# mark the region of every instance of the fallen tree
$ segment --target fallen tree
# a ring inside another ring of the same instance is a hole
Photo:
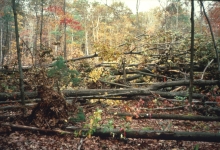
[[[169,140],[175,140],[194,141],[217,142],[220,142],[220,134],[216,133],[195,132],[191,132],[169,131],[156,131],[152,130],[132,129],[127,130],[117,129],[107,129],[101,128],[103,129],[97,129],[93,132],[92,136],[98,136],[102,138],[110,137],[119,138],[123,135],[125,139],[126,138],[137,138],[148,139]],[[66,127],[66,130],[56,130],[42,129],[34,127],[28,126],[19,125],[15,124],[3,123],[0,125],[5,126],[9,126],[14,130],[26,130],[44,133],[45,134],[58,134],[56,133],[63,134],[70,134],[74,135],[73,132],[80,132],[79,136],[84,137],[89,133],[89,129],[85,129],[76,127]]]
[[[163,97],[169,98],[173,98],[177,96],[179,96],[186,97],[188,94],[188,92],[166,92],[154,91],[150,91],[147,89],[141,89],[143,88],[135,89],[132,88],[128,89],[95,89],[77,90],[65,90],[61,92],[67,97],[78,97],[83,96],[81,97],[85,99],[98,98],[102,98],[104,99],[109,97],[107,96],[125,96],[129,97],[138,96],[143,96],[155,94],[158,94]],[[13,100],[20,99],[20,93],[16,92],[17,93],[0,93],[0,100],[2,101],[9,100]],[[39,98],[37,94],[37,92],[25,92],[26,97],[24,98],[28,99]],[[203,94],[197,93],[193,93],[193,98],[203,98],[204,96]]]
[[[58,130],[43,129],[31,126],[19,125],[17,124],[3,123],[2,122],[1,126],[7,126],[11,127],[12,130],[18,130],[16,131],[24,130],[28,130],[33,132],[37,132],[47,134],[58,134],[56,133],[63,134],[72,134],[72,132],[65,131],[57,129]]]
[[[189,80],[179,80],[181,81],[162,82],[158,83],[154,83],[149,86],[146,88],[138,88],[118,89],[99,89],[71,90],[65,90],[61,92],[67,97],[76,97],[81,96],[98,97],[103,96],[101,97],[106,98],[109,96],[128,96],[126,97],[139,96],[146,95],[159,94],[161,97],[172,98],[179,96],[187,97],[188,93],[187,91],[177,92],[165,92],[157,91],[162,88],[180,86],[188,86],[189,84]],[[14,93],[0,93],[0,99],[1,101],[6,100],[11,100],[20,99],[20,95],[19,91]],[[195,80],[193,85],[219,85],[220,81],[218,80]],[[25,98],[28,99],[37,98],[37,92],[25,92]],[[205,95],[198,93],[193,93],[193,98],[203,98]]]
[[[166,114],[155,114],[141,113],[137,115],[139,116],[135,115],[134,115],[130,113],[117,113],[113,112],[111,113],[112,112],[108,113],[113,115],[120,116],[132,116],[134,120],[135,119],[167,119],[182,120],[199,121],[220,121],[220,117],[216,117],[204,116],[197,116],[199,115],[195,116],[182,115]]]
[[[126,136],[124,137],[129,138],[136,138],[149,139],[168,140],[177,140],[192,141],[196,141],[215,142],[220,142],[220,134],[211,133],[199,132],[182,132],[178,131],[174,132],[170,131],[162,131],[140,130],[136,129],[136,130],[133,129],[122,132],[122,131],[118,129],[111,130],[99,129],[101,130],[96,130],[93,134],[93,136],[106,137],[111,136],[112,132],[113,133],[117,136],[117,135],[120,136],[121,134],[125,134]]]

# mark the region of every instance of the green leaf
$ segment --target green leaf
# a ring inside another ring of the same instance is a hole
[[[86,121],[86,117],[84,113],[82,108],[80,107],[78,111],[77,116],[76,118],[71,118],[69,119],[73,122],[81,122]]]
[[[199,150],[199,145],[197,144],[194,148],[194,150]]]
[[[65,86],[63,85],[67,86],[70,82],[72,82],[74,86],[78,85],[80,81],[79,77],[78,79],[79,73],[77,70],[70,70],[66,65],[65,61],[62,57],[58,57],[56,62],[55,62],[51,65],[53,66],[52,69],[48,70],[48,77],[49,77],[53,78],[57,80],[62,84],[59,86]]]

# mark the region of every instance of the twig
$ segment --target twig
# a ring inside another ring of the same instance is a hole
[[[162,75],[158,75],[151,73],[146,73],[141,71],[137,71],[137,73],[143,74],[148,76],[157,77],[171,79],[175,79],[173,78]]]
[[[82,139],[84,138],[81,138],[79,144],[79,145],[77,149],[80,150],[81,150],[81,146],[82,146],[84,140]]]
[[[176,107],[171,107],[159,108],[155,108],[151,109],[147,108],[141,108],[142,110],[146,110],[150,111],[155,110],[169,110],[182,109],[187,106],[178,106]]]
[[[209,61],[207,65],[203,71],[201,78],[202,81],[203,78],[206,70],[214,60],[213,58],[210,62]]]
[[[124,92],[126,93],[119,93],[113,94],[99,95],[86,96],[82,96],[83,99],[95,98],[93,99],[98,98],[98,99],[105,98],[103,99],[109,98],[107,99],[113,98],[108,96],[120,96],[129,94],[129,92]],[[118,99],[120,99],[119,97]],[[117,99],[117,98],[116,97],[116,99]]]
[[[175,92],[180,90],[185,86],[182,86],[178,87],[173,90],[171,90],[171,92]]]
[[[131,88],[133,87],[129,86],[117,83],[110,82],[101,80],[99,80],[99,81],[110,84],[115,85],[117,85],[123,87]]]

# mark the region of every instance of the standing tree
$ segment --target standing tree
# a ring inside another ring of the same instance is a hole
[[[190,23],[188,21],[190,17],[188,13],[188,12],[187,8],[183,7],[188,4],[179,0],[166,0],[166,3],[163,9],[164,13],[165,13],[164,22],[165,29],[170,30],[175,30],[177,31],[185,29],[185,30],[189,28]],[[162,4],[161,5],[162,7]]]
[[[43,10],[44,3],[43,5],[44,1],[42,0],[41,1],[41,18],[40,31],[40,49],[42,49],[42,36],[43,32],[42,34],[43,30],[43,19],[44,13],[43,15],[44,11],[44,8]]]
[[[60,43],[61,35],[60,29],[63,25],[64,27],[64,56],[63,54],[64,58],[66,56],[67,58],[66,52],[67,54],[67,47],[65,45],[67,44],[68,40],[68,32],[71,30],[81,30],[81,25],[79,21],[75,20],[74,15],[73,15],[67,11],[66,7],[64,13],[64,8],[63,8],[59,6],[51,5],[45,9],[46,11],[52,13],[57,19],[52,23],[56,25],[54,26],[55,25],[51,26],[51,27],[55,26],[55,31],[51,32],[56,36],[56,42],[52,43],[56,46],[62,44]],[[67,4],[64,5],[67,6]]]
[[[21,97],[22,105],[24,105],[25,104],[24,99],[25,99],[24,95],[24,91],[23,76],[22,68],[21,59],[21,53],[19,45],[19,35],[18,28],[17,13],[17,7],[15,7],[19,4],[14,1],[16,0],[12,0],[12,7],[14,15],[15,32],[16,38],[17,55],[18,62],[18,66],[20,77],[19,76],[20,85],[20,89]]]
[[[64,0],[63,8],[64,16],[64,59],[66,60],[67,59],[67,55],[66,44],[66,0]]]
[[[193,65],[194,57],[194,0],[192,0],[191,3],[191,45],[190,52],[191,50],[190,59],[190,79],[189,92],[189,96],[190,110],[192,110],[191,105],[192,105],[192,101],[193,87],[193,80],[194,82],[193,75],[194,75],[193,73],[194,63]]]
[[[11,4],[7,2],[8,3],[2,3],[2,14],[0,18],[0,20],[1,28],[0,26],[1,34],[0,55],[1,59],[0,57],[0,62],[2,63],[2,67],[4,64],[4,58],[9,51],[10,43],[9,45],[10,41],[10,36],[11,28],[11,24],[13,20],[13,16],[11,8]]]

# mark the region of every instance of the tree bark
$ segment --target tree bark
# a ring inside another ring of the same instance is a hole
[[[66,0],[64,0],[63,8],[64,14],[64,60],[67,60],[67,54],[66,41],[66,26],[67,28],[66,23]]]
[[[17,55],[18,61],[18,66],[19,72],[20,78],[19,76],[20,86],[20,92],[22,103],[23,106],[25,104],[24,99],[25,101],[24,90],[23,75],[21,60],[21,54],[19,44],[19,36],[18,27],[17,16],[16,5],[15,0],[12,0],[12,7],[14,15],[15,30],[16,38]]]
[[[36,19],[36,23],[35,27],[33,27],[34,36],[33,49],[34,63],[34,65],[38,64],[37,59],[37,48],[38,50],[37,45],[38,47],[37,43],[38,39],[38,35],[39,29],[38,28],[39,24],[39,20],[37,6],[37,2],[35,2],[35,7],[34,7]]]
[[[0,61],[3,68],[3,62],[2,64],[3,60],[3,24],[1,21],[1,25],[0,29],[1,27],[0,32],[1,32],[0,37],[1,37],[0,42],[0,46],[1,44],[0,49]]]
[[[177,132],[167,131],[161,131],[134,129],[133,130],[131,129],[123,132],[122,130],[118,129],[97,129],[93,134],[93,136],[100,136],[101,138],[104,137],[104,138],[112,136],[112,133],[116,134],[115,135],[115,137],[120,137],[121,133],[123,135],[125,134],[126,136],[124,137],[129,138],[136,138],[149,139],[168,140],[177,140],[192,141],[196,141],[215,142],[220,142],[220,134],[213,133],[195,132],[183,132],[175,131]],[[69,131],[71,131],[71,130],[72,129],[68,128]],[[76,129],[72,130],[72,131],[76,131],[74,130]]]
[[[40,48],[42,51],[42,41],[43,27],[43,18],[44,20],[43,15],[44,17],[43,11],[44,13],[43,4],[43,0],[41,0],[41,18],[40,31]]]
[[[190,59],[190,76],[189,91],[189,99],[190,107],[189,105],[190,111],[192,111],[192,99],[194,79],[194,71],[193,73],[194,66],[194,62],[193,64],[194,58],[194,0],[191,0],[191,45],[190,52],[191,50]]]
[[[157,94],[163,97],[169,98],[173,98],[177,96],[181,96],[185,97],[189,94],[188,93],[187,91],[177,92],[167,92],[155,91],[163,88],[173,86],[181,86],[185,85],[185,86],[189,85],[189,80],[183,80],[179,81],[176,81],[155,83],[150,86],[146,88],[139,88],[119,89],[94,89],[74,90],[65,90],[61,92],[67,97],[71,97],[88,96],[92,97],[99,96],[106,97],[114,95],[115,96],[128,96],[126,97],[137,96],[148,95]],[[0,100],[2,101],[10,99],[11,100],[20,99],[21,97],[20,93],[16,92],[14,93],[0,93]],[[195,80],[193,85],[219,85],[220,80]],[[37,92],[25,92],[25,98],[27,99],[36,98],[37,96]],[[197,98],[201,98],[205,97],[205,95],[198,93],[194,93],[193,92],[192,97]]]
[[[30,126],[21,125],[13,124],[5,123],[0,124],[3,126],[9,126],[14,130],[27,130],[37,132],[49,134],[58,134],[56,133],[61,134],[74,134],[71,132],[66,131],[62,130],[58,130],[60,129],[56,130],[43,129],[39,128]]]
[[[220,117],[216,117],[202,116],[197,116],[199,115],[195,116],[182,115],[166,114],[150,114],[142,113],[138,114],[138,117],[137,117],[134,115],[130,113],[116,113],[114,112],[110,113],[112,112],[108,113],[111,114],[118,116],[131,116],[135,119],[167,119],[182,120],[199,121],[220,121]]]
[[[98,136],[102,138],[110,137],[114,136],[112,135],[114,132],[115,138],[120,138],[121,135],[126,135],[125,138],[136,138],[149,139],[168,140],[177,140],[192,141],[196,141],[215,142],[220,142],[220,134],[213,133],[197,132],[178,132],[180,131],[175,132],[169,131],[163,131],[145,130],[137,129],[131,130],[133,129],[126,130],[124,131],[120,129],[96,129],[94,133],[93,132],[93,136]],[[27,130],[44,133],[47,134],[55,134],[59,133],[66,134],[73,134],[73,131],[79,131],[84,133],[88,133],[89,130],[75,127],[67,127],[66,130],[68,131],[60,130],[54,130],[42,129],[34,127],[5,123],[0,124],[3,126],[9,126],[14,130]]]

